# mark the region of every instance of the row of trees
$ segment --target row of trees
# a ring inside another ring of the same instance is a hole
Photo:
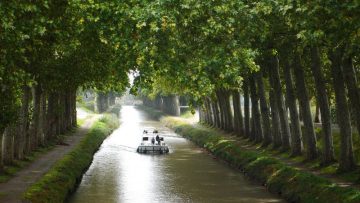
[[[0,8],[0,141],[0,172],[4,165],[10,164],[16,159],[22,159],[28,154],[39,147],[45,145],[50,141],[69,130],[76,125],[76,92],[79,87],[92,88],[105,92],[110,90],[123,91],[127,85],[127,75],[128,69],[118,65],[119,59],[115,57],[118,53],[115,45],[109,42],[113,33],[104,34],[109,19],[97,16],[97,12],[103,9],[100,5],[85,1],[57,0],[48,1],[0,1]]]
[[[140,73],[135,81],[136,87],[142,88],[139,93],[152,96],[159,93],[164,95],[171,94],[190,95],[194,101],[202,106],[202,121],[231,132],[235,132],[252,140],[290,151],[293,156],[304,154],[310,160],[320,157],[324,165],[339,160],[339,170],[352,170],[356,164],[354,157],[353,140],[354,126],[360,130],[360,100],[357,79],[359,64],[359,4],[355,1],[289,1],[285,0],[271,1],[258,0],[254,1],[239,0],[227,1],[203,1],[187,0],[185,1],[157,1],[144,5],[143,16],[136,25],[138,29],[135,40],[136,45],[145,49],[137,49],[137,65]],[[311,110],[311,100],[316,102],[320,108],[322,126],[321,139],[316,137]],[[334,156],[333,129],[332,117],[336,117],[340,132],[340,156]],[[244,99],[244,110],[240,104],[240,94]]]
[[[143,99],[143,105],[150,107],[155,108],[167,114],[175,116],[180,116],[180,100],[179,96],[175,95],[162,96],[158,95],[153,99],[149,99],[151,98],[145,97]]]
[[[119,1],[111,0],[99,1],[57,0],[27,2],[17,1],[0,1],[0,86],[0,135],[12,125],[21,120],[20,114],[29,115],[30,126],[41,126],[35,123],[43,115],[51,114],[50,98],[55,98],[56,110],[66,111],[65,103],[74,104],[73,94],[79,86],[107,91],[108,89],[123,90],[127,83],[127,71],[137,70],[133,91],[153,98],[157,95],[186,95],[194,100],[190,103],[202,105],[208,122],[230,131],[236,130],[257,141],[291,150],[294,155],[305,153],[309,160],[319,156],[310,109],[310,98],[315,97],[320,107],[324,145],[321,150],[324,164],[334,161],[330,107],[335,108],[341,136],[340,170],[351,170],[355,164],[353,153],[351,117],[356,127],[360,126],[360,109],[357,76],[359,64],[359,5],[356,0],[342,1],[332,0],[326,1],[248,0],[227,0],[209,1],[187,0],[129,0]],[[238,93],[244,96],[244,112],[240,113]],[[28,103],[22,101],[28,87],[33,93]],[[229,101],[230,97],[234,99],[234,116]],[[298,123],[300,115],[304,123]]]

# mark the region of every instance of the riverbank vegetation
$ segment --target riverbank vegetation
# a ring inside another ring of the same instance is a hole
[[[55,165],[38,181],[29,188],[25,193],[23,199],[32,202],[64,202],[68,195],[75,190],[77,185],[81,180],[83,174],[92,162],[93,156],[100,146],[105,138],[115,129],[119,126],[119,121],[117,116],[113,114],[106,114],[92,126],[89,132],[83,139],[78,146],[63,158],[55,163]]]
[[[245,149],[235,137],[225,136],[220,132],[211,128],[195,126],[189,124],[181,120],[170,117],[166,117],[161,120],[167,126],[171,128],[181,135],[191,140],[201,147],[204,147],[214,155],[224,160],[234,167],[240,170],[246,175],[254,179],[262,184],[271,192],[280,195],[290,202],[355,202],[360,202],[360,191],[349,187],[341,187],[324,178],[314,175],[309,172],[300,171],[283,163],[277,159],[272,158],[268,153],[263,153],[253,150]]]

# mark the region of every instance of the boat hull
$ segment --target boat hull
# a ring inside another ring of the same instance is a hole
[[[137,148],[137,152],[139,153],[146,154],[164,154],[169,153],[169,148],[167,146],[159,145],[142,145]]]

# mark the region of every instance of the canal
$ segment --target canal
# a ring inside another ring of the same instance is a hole
[[[150,116],[133,106],[123,106],[120,113],[121,125],[104,142],[94,157],[93,163],[85,174],[76,192],[70,197],[69,202],[74,203],[82,203],[103,202],[109,203],[116,202],[121,203],[164,202],[242,202],[247,203],[284,202],[278,196],[271,194],[263,187],[246,179],[240,172],[215,159],[200,148],[161,125],[158,121],[152,120]],[[170,153],[166,155],[144,155],[136,153],[136,147],[140,144],[143,128],[156,128],[165,136],[165,142],[170,146]]]

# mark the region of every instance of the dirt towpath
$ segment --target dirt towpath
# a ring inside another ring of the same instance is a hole
[[[29,186],[34,183],[42,177],[53,165],[57,161],[72,150],[81,140],[87,133],[95,121],[99,119],[100,115],[89,115],[83,124],[71,135],[66,137],[64,141],[67,145],[58,145],[48,152],[42,155],[28,166],[16,173],[14,177],[8,181],[4,183],[0,183],[0,203],[22,203],[21,199],[22,195]]]

